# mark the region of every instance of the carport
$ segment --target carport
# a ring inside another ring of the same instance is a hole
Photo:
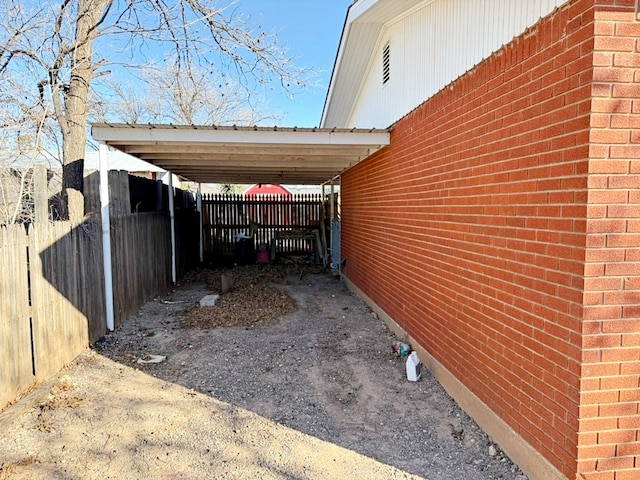
[[[107,322],[107,329],[114,330],[112,292],[108,178],[106,164],[106,154],[108,146],[130,154],[198,184],[207,183],[249,184],[258,183],[316,185],[331,183],[343,172],[390,143],[390,132],[385,129],[349,129],[216,126],[187,126],[139,124],[92,124],[92,137],[100,143],[100,185]],[[175,229],[172,194],[169,198],[172,235],[172,281],[176,283],[175,260]],[[172,175],[168,175],[170,191],[172,188]]]

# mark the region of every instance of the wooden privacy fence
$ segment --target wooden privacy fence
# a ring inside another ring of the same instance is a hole
[[[254,242],[257,247],[263,244],[271,245],[276,232],[317,229],[324,217],[322,195],[308,194],[285,196],[276,195],[250,196],[227,194],[204,194],[202,202],[204,248],[205,255],[229,255],[234,253],[236,235],[243,234],[249,236],[252,232],[251,226],[255,223]],[[313,253],[313,246],[308,240],[297,238],[291,238],[278,241],[278,253]]]
[[[64,365],[74,359],[88,344],[91,335],[100,335],[105,333],[99,321],[104,318],[104,290],[101,283],[103,269],[101,239],[95,223],[87,223],[73,229],[68,222],[47,223],[32,224],[27,231],[24,226],[14,225],[0,228],[0,354],[0,408],[35,382],[47,380]]]
[[[47,380],[78,355],[83,349],[106,333],[104,277],[98,179],[96,172],[86,176],[86,209],[89,220],[76,226],[68,222],[48,222],[50,199],[36,191],[35,213],[22,225],[0,225],[0,410],[35,383]],[[130,177],[126,172],[110,172],[112,266],[115,324],[119,326],[146,301],[169,288],[171,276],[170,228],[168,215],[164,210],[169,190],[158,182]],[[176,219],[177,271],[183,272],[197,248],[192,244],[198,237],[198,222],[193,211],[193,195],[178,190]],[[153,213],[130,213],[136,211],[161,209]]]
[[[100,217],[94,209],[88,208],[89,220],[79,225],[63,222],[37,221],[27,225],[0,226],[0,410],[35,383],[47,380],[88,346],[106,333],[103,255]],[[119,326],[145,302],[169,288],[171,279],[170,225],[167,213],[130,213],[129,198],[118,198],[121,192],[127,192],[127,175],[110,175],[110,187],[115,208],[111,223],[112,264],[115,325]],[[190,254],[197,253],[198,219],[185,202],[185,209],[176,213],[177,269],[179,273],[186,269]]]
[[[171,264],[170,225],[168,216],[152,213],[122,215],[111,219],[112,227],[111,244],[112,248],[114,309],[115,325],[117,327],[123,324],[131,313],[135,312],[148,300],[168,289],[171,282]]]
[[[128,174],[126,171],[108,171],[110,198],[112,215],[125,215],[130,213],[153,212],[168,212],[169,187],[160,180],[153,180]],[[85,213],[100,213],[100,177],[98,171],[88,171],[84,177]],[[195,196],[190,192],[174,188],[174,204],[175,210],[180,212],[195,211]]]

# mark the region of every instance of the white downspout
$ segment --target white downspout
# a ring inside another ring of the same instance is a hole
[[[324,207],[326,198],[325,189],[326,183],[328,182],[325,182],[321,184],[321,200],[322,204],[321,213],[324,213],[324,217],[320,219],[320,222],[325,222],[326,214],[327,213]],[[324,251],[330,251],[330,246],[331,244],[326,245],[327,237],[325,231],[325,244],[326,250]],[[323,263],[326,259],[327,258],[323,258]]]
[[[197,202],[197,209],[199,216],[199,253],[200,263],[204,263],[204,248],[203,229],[202,206],[202,202],[201,183],[198,183]]]
[[[169,180],[168,189],[169,189],[168,196],[170,217],[171,239],[171,265],[172,283],[177,284],[176,260],[176,249],[175,226],[174,194],[173,187],[173,174],[170,172],[168,172],[169,176]]]
[[[341,241],[342,229],[340,226],[339,231],[339,235],[337,239],[339,251],[340,253],[339,258],[335,259],[335,264],[337,269],[341,276],[342,274],[341,270],[342,254],[342,243]],[[342,194],[342,178],[340,175],[338,178],[338,185],[340,190],[339,197],[341,201],[341,199],[340,195]],[[338,212],[336,212],[337,216]]]
[[[334,195],[335,197],[334,179],[332,179],[330,185],[330,193],[331,197],[330,208],[330,221],[332,222],[336,215],[335,208]]]
[[[333,247],[334,238],[333,229],[333,223],[336,215],[335,208],[335,203],[334,199],[335,195],[334,181],[335,177],[331,179],[330,188],[330,211],[329,234],[329,241],[331,256],[330,264],[335,262]]]
[[[103,254],[106,319],[106,326],[108,331],[112,331],[115,329],[114,316],[113,291],[112,264],[112,256],[110,232],[110,205],[107,160],[107,145],[102,143],[99,146],[100,189],[101,214],[102,224]]]

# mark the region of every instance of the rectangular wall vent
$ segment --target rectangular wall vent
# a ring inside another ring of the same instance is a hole
[[[383,61],[382,76],[383,84],[387,84],[390,79],[390,45],[387,43],[383,50]]]

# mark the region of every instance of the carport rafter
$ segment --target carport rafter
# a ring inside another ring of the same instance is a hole
[[[175,142],[170,145],[150,144],[139,144],[133,143],[123,144],[111,143],[113,147],[135,156],[142,153],[152,155],[173,152],[184,154],[243,154],[278,155],[282,153],[282,145],[255,144],[244,144],[240,146],[232,144],[209,144],[204,146],[187,143]],[[329,153],[334,156],[351,156],[355,155],[364,156],[369,156],[372,152],[366,145],[358,149],[353,146],[341,148],[337,146],[326,147],[322,145],[316,144],[306,148],[301,146],[296,149],[297,154],[302,156],[311,155],[319,155],[323,153]]]

